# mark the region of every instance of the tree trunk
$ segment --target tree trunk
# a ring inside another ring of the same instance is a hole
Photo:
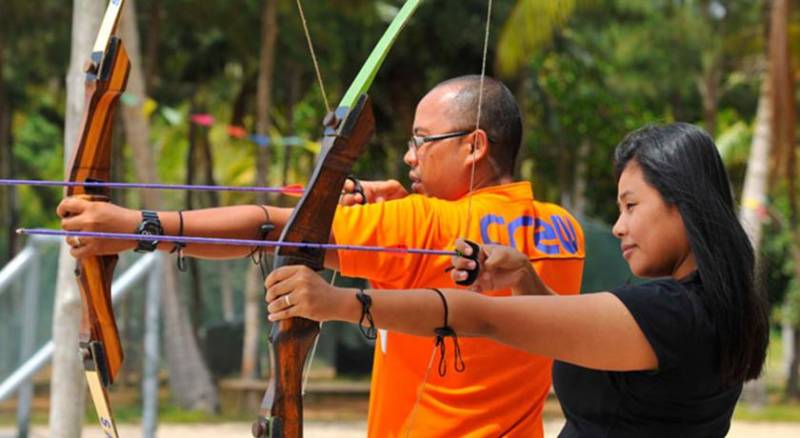
[[[574,211],[574,207],[572,195],[573,194],[574,170],[573,146],[568,144],[559,137],[558,158],[557,164],[558,172],[559,203],[570,211]]]
[[[796,111],[794,81],[789,40],[789,18],[791,13],[789,0],[774,0],[772,4],[769,43],[770,86],[773,91],[773,109],[774,117],[772,121],[775,164],[777,171],[775,175],[786,176],[789,210],[788,230],[791,236],[791,251],[793,258],[796,279],[800,279],[800,230],[798,230],[798,205],[796,183]],[[788,398],[797,398],[800,394],[800,384],[798,377],[799,360],[798,355],[797,322],[787,321],[783,324],[793,324],[786,332],[795,334],[794,341],[787,345],[791,348],[783,353],[788,356],[790,364],[785,392]],[[791,306],[788,302],[783,306]]]
[[[760,257],[760,247],[762,232],[762,212],[766,205],[767,197],[770,150],[772,146],[773,136],[772,129],[773,107],[769,75],[765,73],[761,86],[751,147],[744,183],[739,219],[753,246],[757,261]],[[743,398],[749,401],[753,406],[762,407],[766,404],[766,384],[762,378],[746,383]],[[756,286],[763,291],[763,283]]]
[[[722,73],[722,58],[715,53],[706,55],[703,64],[703,70],[701,76],[698,80],[698,90],[702,100],[704,126],[706,130],[712,137],[716,135],[719,98],[719,91]]]
[[[230,323],[236,319],[235,308],[235,297],[233,285],[232,286],[233,278],[231,272],[231,263],[227,261],[220,261],[221,298],[223,321]]]
[[[180,407],[187,409],[198,410],[212,413],[217,411],[219,406],[216,388],[202,355],[192,326],[180,299],[176,269],[171,263],[166,266],[163,292],[165,349],[169,373],[169,381],[173,396]],[[121,21],[121,31],[131,62],[131,69],[127,92],[135,96],[137,101],[135,105],[121,107],[127,139],[133,151],[135,172],[139,181],[158,182],[152,148],[149,143],[149,122],[143,115],[141,106],[146,98],[136,22],[135,1],[128,0]],[[158,191],[144,191],[142,197],[145,207],[152,209],[162,209],[162,200]]]
[[[575,167],[575,172],[573,185],[572,208],[571,212],[578,217],[585,217],[587,200],[586,197],[586,191],[588,172],[588,158],[591,151],[591,142],[587,139],[583,139],[580,144],[577,151],[577,155]]]
[[[12,120],[14,111],[13,105],[9,100],[5,90],[5,81],[0,77],[0,172],[0,177],[11,179],[15,178],[14,165]],[[2,222],[2,229],[0,235],[5,234],[7,241],[6,253],[0,256],[0,264],[12,258],[18,251],[19,239],[16,233],[19,223],[19,209],[17,203],[17,188],[13,186],[7,186],[0,189],[0,197],[1,205],[7,206]],[[0,33],[0,76],[2,76],[4,61],[4,43],[2,31]]]
[[[148,30],[146,40],[146,46],[144,56],[144,65],[145,69],[144,78],[145,89],[152,92],[159,65],[158,50],[158,46],[161,34],[161,22],[163,11],[162,0],[152,0],[148,14]]]
[[[63,242],[60,249],[53,320],[53,332],[54,350],[51,385],[49,424],[49,436],[58,438],[63,437],[68,438],[80,436],[84,412],[86,389],[82,365],[77,354],[79,339],[78,333],[81,315],[81,298],[74,274],[75,260],[69,253],[69,247]],[[66,79],[67,99],[65,113],[64,155],[66,167],[74,149],[83,110],[84,98],[84,79],[83,66],[91,50],[103,12],[103,3],[91,0],[75,0],[73,8],[73,14],[70,63]]]
[[[287,108],[287,122],[286,131],[288,135],[295,135],[295,119],[294,114],[295,106],[301,97],[301,74],[290,74],[288,79]],[[281,182],[282,186],[290,185],[290,168],[293,154],[293,150],[292,146],[284,145],[284,151],[283,164],[281,174]],[[296,64],[292,63],[289,68],[293,70],[298,70]]]
[[[787,370],[787,381],[785,393],[786,398],[790,400],[797,400],[800,396],[800,391],[798,388],[798,377],[800,365],[800,357],[798,357],[798,351],[800,351],[800,330],[796,327],[790,327],[789,330],[791,334],[790,338],[790,342],[787,343],[790,348],[784,354],[789,356],[789,366]]]
[[[244,347],[243,351],[241,375],[242,379],[254,379],[258,378],[258,343],[261,324],[262,309],[265,304],[262,298],[263,290],[263,285],[258,266],[252,265],[247,274],[245,293],[246,297],[244,318],[246,323],[244,335]]]
[[[257,100],[256,104],[257,114],[256,131],[262,135],[269,135],[271,126],[271,119],[269,113],[271,106],[274,63],[274,55],[277,37],[277,0],[263,0],[261,44],[259,63],[259,70],[257,84]],[[269,147],[257,147],[256,186],[267,186],[269,177]],[[264,203],[264,195],[260,193],[257,197],[259,203]]]
[[[5,88],[5,81],[0,76],[0,178],[10,178],[10,171],[11,143],[8,139],[8,132],[11,126],[10,121],[10,114],[6,99]],[[11,241],[13,231],[9,223],[9,219],[4,215],[0,222],[0,243],[4,234],[8,239],[8,244],[5,254],[0,254],[0,265],[4,265],[9,260],[13,257],[13,253]],[[0,205],[7,206],[11,206],[10,198],[10,194],[13,189],[12,185],[0,188]],[[4,71],[4,47],[3,32],[0,32],[0,73]]]
[[[262,10],[261,44],[257,85],[257,100],[256,104],[257,116],[256,130],[259,134],[269,135],[271,120],[269,113],[271,106],[274,63],[274,55],[278,31],[277,16],[277,6],[278,0],[264,0]],[[260,271],[258,266],[252,265],[247,274],[247,280],[244,317],[245,321],[241,371],[243,379],[257,378],[258,349],[262,310],[265,305],[263,299],[264,289]],[[256,186],[268,186],[269,178],[269,147],[257,147],[256,173]],[[246,400],[248,408],[258,402],[251,393]],[[266,198],[263,194],[257,194],[256,199],[259,204],[265,204]]]

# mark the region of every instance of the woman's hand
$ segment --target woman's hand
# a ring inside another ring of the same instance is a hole
[[[340,204],[348,206],[369,203],[381,202],[403,198],[409,194],[399,181],[393,179],[384,181],[359,181],[363,191],[363,195],[355,192],[355,184],[353,180],[347,179],[343,187],[344,193],[340,198]]]
[[[267,277],[265,284],[267,291],[266,300],[268,304],[269,321],[277,321],[295,317],[301,317],[318,321],[323,321],[335,319],[336,315],[340,315],[345,302],[348,298],[353,301],[349,304],[357,305],[358,301],[339,288],[334,287],[327,282],[318,274],[307,267],[300,265],[292,265],[278,268]]]
[[[134,233],[141,220],[141,213],[137,210],[128,209],[106,202],[95,202],[75,197],[69,197],[61,201],[57,208],[57,214],[62,218],[61,227],[67,231],[107,232],[122,233]],[[72,256],[78,258],[91,256],[116,254],[136,247],[136,241],[131,241],[112,239],[103,239],[84,237],[67,237],[67,242],[72,248],[70,252]]]
[[[513,295],[550,294],[549,290],[541,281],[532,266],[527,256],[513,248],[506,246],[490,244],[481,246],[478,258],[478,263],[465,257],[453,256],[452,263],[455,269],[451,271],[451,278],[455,281],[466,280],[469,270],[473,270],[479,265],[479,274],[475,283],[469,288],[477,292],[499,290],[511,288]],[[467,256],[472,256],[472,248],[464,240],[460,239],[455,243],[456,250]]]

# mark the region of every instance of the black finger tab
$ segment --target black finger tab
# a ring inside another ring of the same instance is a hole
[[[353,175],[348,175],[345,179],[351,180],[354,184],[353,194],[360,194],[362,198],[361,199],[360,204],[365,205],[367,202],[367,198],[360,180]]]
[[[458,256],[466,258],[475,262],[475,268],[471,270],[467,270],[468,275],[466,279],[458,281],[455,283],[462,286],[468,286],[474,283],[478,276],[480,268],[479,267],[478,258],[480,251],[480,247],[477,243],[467,240],[463,240],[472,248],[472,254],[468,256],[457,250]]]

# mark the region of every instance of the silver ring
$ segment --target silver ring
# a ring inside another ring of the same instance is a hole
[[[286,304],[287,307],[291,306],[290,300],[289,299],[289,295],[287,294],[288,295],[284,295],[284,300]]]

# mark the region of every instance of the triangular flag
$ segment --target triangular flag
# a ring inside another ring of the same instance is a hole
[[[205,113],[199,113],[191,115],[191,121],[196,124],[201,126],[205,126],[207,127],[213,124],[215,120],[213,116],[209,114]]]
[[[228,125],[227,128],[227,132],[229,136],[239,139],[243,139],[247,137],[247,132],[244,127],[232,125]]]
[[[291,136],[287,137],[283,137],[283,144],[286,146],[297,146],[302,145],[304,141],[302,138],[295,136]]]
[[[161,114],[167,121],[171,125],[177,125],[182,123],[183,117],[181,113],[177,110],[173,108],[162,105]]]
[[[270,138],[268,136],[260,134],[251,134],[249,137],[251,141],[261,147],[265,147],[269,146],[270,142]]]
[[[133,94],[129,93],[124,93],[120,96],[120,100],[124,105],[129,106],[134,106],[139,103],[139,98]]]
[[[157,108],[158,104],[155,100],[151,98],[147,98],[145,102],[142,106],[142,114],[143,114],[145,118],[149,118],[152,114]]]

